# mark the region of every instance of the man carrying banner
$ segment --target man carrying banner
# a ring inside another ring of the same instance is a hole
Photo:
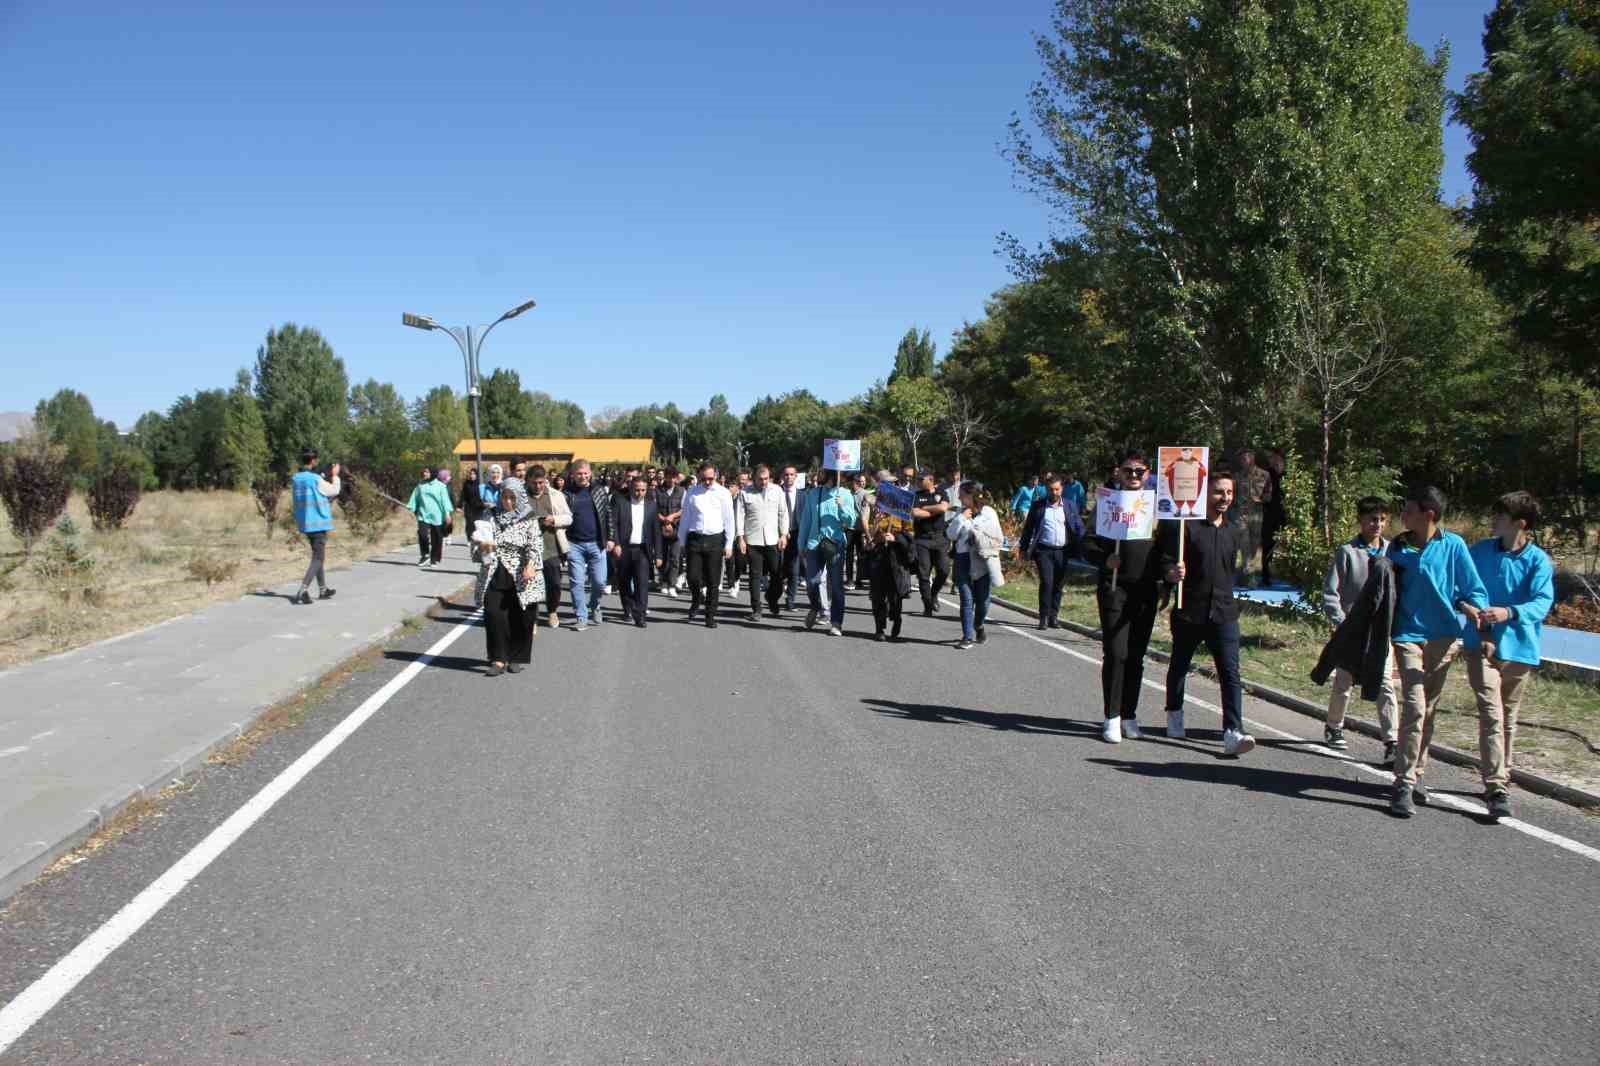
[[[1137,722],[1137,707],[1143,680],[1144,661],[1159,608],[1161,568],[1153,539],[1116,541],[1097,535],[1086,540],[1086,555],[1099,565],[1097,596],[1103,648],[1102,677],[1104,723],[1102,737],[1107,743],[1120,743],[1123,738],[1138,739],[1142,736]],[[1142,492],[1149,467],[1143,452],[1132,448],[1124,453],[1115,470],[1111,485],[1113,492]]]

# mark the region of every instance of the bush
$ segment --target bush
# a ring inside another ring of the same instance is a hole
[[[96,602],[95,559],[84,550],[78,540],[76,527],[68,520],[63,520],[55,535],[33,559],[31,565],[34,574],[48,593],[63,603],[70,603],[79,597],[90,603]]]
[[[191,577],[198,580],[203,580],[208,588],[213,584],[228,580],[236,574],[240,564],[237,558],[223,556],[208,552],[196,552],[190,559],[187,565],[187,569]]]
[[[71,486],[71,476],[64,457],[56,454],[15,454],[0,469],[0,500],[5,506],[13,531],[29,551],[35,542],[65,510]]]
[[[390,509],[394,505],[382,495],[378,488],[363,475],[347,474],[343,481],[343,491],[338,499],[341,510],[352,532],[369,544],[375,544],[380,538],[388,522]]]
[[[284,479],[276,473],[267,472],[258,475],[252,484],[251,488],[258,513],[264,518],[266,525],[266,538],[270,540],[273,529],[277,522],[285,485]]]
[[[134,471],[119,466],[94,477],[88,492],[87,500],[94,528],[101,531],[120,529],[136,507],[141,495],[141,477]]]

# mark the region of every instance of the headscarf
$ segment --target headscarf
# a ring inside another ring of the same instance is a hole
[[[501,499],[509,495],[514,505],[508,510],[502,507],[495,512],[495,521],[498,529],[506,529],[519,522],[525,521],[532,516],[533,511],[525,485],[520,479],[512,478],[503,481],[500,487]]]
[[[451,471],[446,467],[439,467],[435,472],[435,479],[447,485],[451,478]]]
[[[501,473],[503,476],[503,468],[498,464],[491,464],[489,468],[489,473],[492,475],[496,473]]]

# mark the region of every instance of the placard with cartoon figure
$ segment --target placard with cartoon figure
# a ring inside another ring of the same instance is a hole
[[[1207,520],[1208,500],[1209,446],[1162,446],[1157,449],[1156,480],[1156,517],[1160,519]]]
[[[1117,490],[1101,487],[1096,489],[1095,530],[1098,536],[1115,541],[1152,539],[1156,507],[1156,493],[1148,490]]]

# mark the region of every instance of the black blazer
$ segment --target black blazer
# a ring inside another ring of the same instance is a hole
[[[644,529],[640,540],[651,560],[659,560],[663,555],[663,539],[662,526],[658,519],[657,500],[648,492],[643,500]],[[625,546],[630,543],[632,531],[632,520],[631,497],[613,493],[611,503],[613,540],[615,544]]]

